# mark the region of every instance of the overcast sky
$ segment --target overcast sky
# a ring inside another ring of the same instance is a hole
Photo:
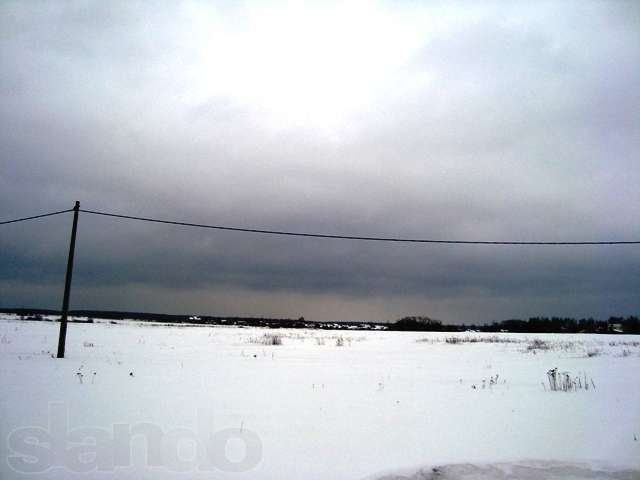
[[[640,2],[570,2],[186,2],[1,2],[0,12],[0,220],[66,208],[81,200],[83,208],[223,225],[336,234],[478,240],[640,240]],[[425,315],[451,322],[480,322],[538,315],[606,316],[640,314],[640,246],[539,247],[376,244],[350,241],[275,237],[154,225],[81,214],[71,304],[80,308],[231,315],[300,316],[316,320],[391,320],[407,315]],[[0,227],[0,305],[60,308],[71,215]]]

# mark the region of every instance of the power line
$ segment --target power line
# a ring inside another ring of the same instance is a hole
[[[50,216],[58,215],[63,213],[67,213],[73,211],[73,209],[68,209],[66,210],[36,215],[34,216],[20,218],[6,221],[2,221],[1,220],[0,225],[15,223],[30,220],[37,219]]]
[[[409,243],[445,244],[486,245],[617,245],[640,244],[640,241],[570,241],[562,242],[540,241],[486,241],[425,239],[390,237],[377,237],[344,235],[322,234],[299,232],[270,230],[201,224],[181,221],[175,221],[143,217],[90,210],[80,209],[81,212],[102,216],[155,223],[210,229],[273,235],[352,240],[384,242]]]

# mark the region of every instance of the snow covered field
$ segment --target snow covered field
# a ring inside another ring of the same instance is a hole
[[[0,377],[1,479],[35,477],[18,471],[48,469],[34,478],[205,478],[226,479],[503,478],[640,478],[640,337],[620,335],[552,335],[285,330],[220,327],[171,326],[127,322],[68,325],[67,359],[54,360],[59,325],[52,322],[26,322],[5,316],[0,319]],[[551,391],[546,371],[557,366],[581,387],[571,391]],[[279,335],[282,345],[265,345],[273,339],[264,335]]]

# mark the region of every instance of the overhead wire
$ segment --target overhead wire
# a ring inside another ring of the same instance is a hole
[[[640,244],[640,241],[537,241],[498,241],[464,240],[435,239],[415,238],[370,236],[344,235],[275,230],[206,224],[170,220],[137,216],[100,211],[80,209],[81,212],[101,216],[130,220],[189,227],[271,235],[319,238],[379,242],[412,243],[437,244],[489,245],[611,245],[617,245]]]
[[[21,222],[31,220],[52,216],[70,212],[74,209],[63,210],[59,211],[36,215],[32,216],[19,218],[11,220],[0,221],[0,225],[2,225]]]
[[[360,241],[398,243],[445,244],[474,245],[502,245],[569,246],[606,245],[633,245],[640,244],[640,240],[616,240],[594,241],[513,241],[491,240],[466,240],[375,236],[346,235],[265,229],[197,223],[146,217],[85,209],[80,208],[79,212],[99,216],[161,224],[198,228],[270,235],[349,240]],[[4,221],[0,221],[0,225],[15,223],[68,213],[74,210],[74,208]]]

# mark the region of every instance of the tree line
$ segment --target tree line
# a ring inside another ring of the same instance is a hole
[[[512,319],[486,324],[479,324],[447,325],[438,320],[420,316],[403,317],[389,326],[389,330],[404,331],[469,331],[492,332],[541,333],[586,333],[613,334],[617,333],[640,334],[640,320],[637,316],[619,317],[610,317],[606,320],[600,320],[592,318],[582,318],[578,319],[567,317],[532,317],[527,320],[517,319]]]

